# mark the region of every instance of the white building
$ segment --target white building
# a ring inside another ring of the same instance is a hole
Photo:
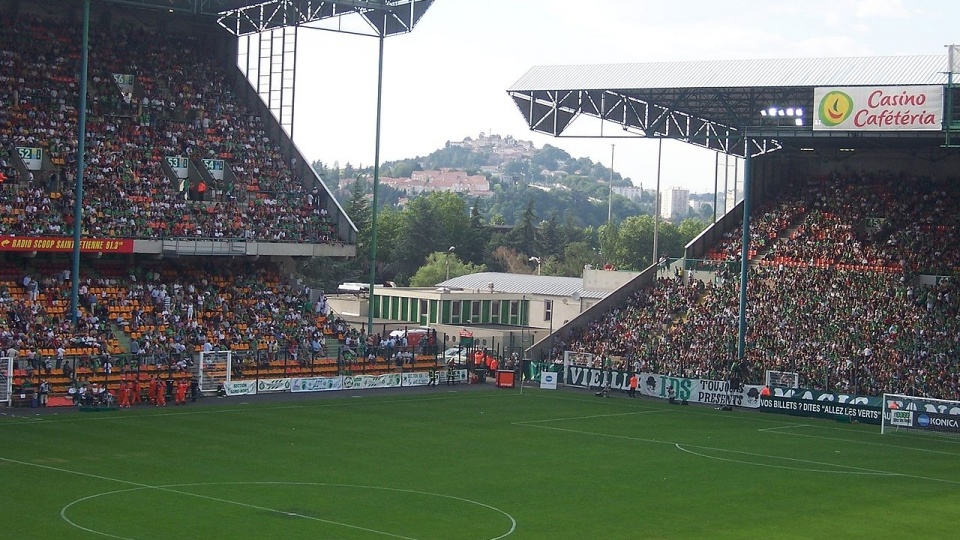
[[[661,216],[665,219],[671,219],[677,216],[683,217],[687,215],[689,207],[689,202],[690,190],[678,187],[672,187],[663,192],[660,208]]]
[[[626,198],[634,200],[638,200],[642,198],[643,192],[643,187],[634,187],[614,186],[612,189],[613,193],[617,194]]]
[[[608,271],[589,269],[579,278],[486,272],[450,278],[434,287],[377,288],[372,308],[365,294],[346,294],[327,297],[331,308],[340,316],[355,325],[365,326],[371,308],[376,331],[385,334],[395,329],[422,327],[435,329],[444,347],[455,346],[463,333],[469,334],[480,347],[516,349],[529,347],[582,313],[638,275],[634,272]]]

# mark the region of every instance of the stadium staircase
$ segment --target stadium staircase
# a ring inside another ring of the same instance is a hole
[[[802,214],[792,223],[778,235],[776,239],[768,244],[761,250],[756,252],[753,257],[750,258],[749,264],[752,269],[760,265],[767,255],[782,238],[790,238],[803,224],[807,214]]]
[[[121,354],[128,354],[130,350],[131,337],[124,331],[124,329],[114,322],[111,322],[110,328],[117,340]]]

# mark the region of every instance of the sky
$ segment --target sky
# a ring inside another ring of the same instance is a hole
[[[382,116],[381,162],[426,155],[449,142],[491,133],[561,147],[575,158],[588,157],[609,167],[613,142],[613,169],[649,189],[656,180],[658,142],[651,140],[556,138],[530,131],[506,90],[532,66],[780,58],[880,56],[905,54],[946,55],[945,45],[960,42],[960,3],[956,0],[810,0],[800,2],[596,0],[435,0],[413,32],[385,39]],[[298,41],[294,141],[309,161],[369,166],[373,163],[376,121],[377,39],[301,28]],[[714,192],[715,153],[676,141],[662,143],[661,187],[680,186],[697,193]],[[567,132],[584,132],[582,117]],[[727,172],[732,183],[733,162]],[[344,17],[344,28],[352,27]]]

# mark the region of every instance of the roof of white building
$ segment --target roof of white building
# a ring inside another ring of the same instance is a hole
[[[584,289],[583,280],[579,278],[491,272],[482,272],[457,277],[441,282],[437,286],[452,289],[479,290],[488,291],[492,282],[494,292],[498,292],[566,297],[572,297],[576,294],[583,298],[600,299],[608,295],[610,291]]]

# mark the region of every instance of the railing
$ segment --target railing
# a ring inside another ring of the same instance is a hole
[[[163,238],[161,251],[166,254],[185,255],[208,255],[241,256],[247,253],[247,240],[240,238],[197,238],[193,239],[183,238]]]

